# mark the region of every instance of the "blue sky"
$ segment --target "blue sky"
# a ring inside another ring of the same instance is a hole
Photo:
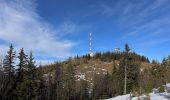
[[[156,59],[160,61],[165,57],[170,54],[170,27],[170,0],[0,0],[0,48],[3,55],[8,49],[9,44],[13,43],[17,51],[24,46],[26,52],[33,51],[35,57],[38,62],[46,63],[51,62],[57,60],[62,60],[70,56],[80,55],[88,53],[89,49],[89,33],[92,32],[93,34],[93,51],[113,51],[115,47],[120,47],[122,51],[124,48],[124,44],[128,43],[132,50],[138,53],[146,56],[150,59]]]

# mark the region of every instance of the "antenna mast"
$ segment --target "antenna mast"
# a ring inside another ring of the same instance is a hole
[[[90,34],[90,44],[89,53],[92,58],[94,54],[93,55],[92,46],[92,31]]]

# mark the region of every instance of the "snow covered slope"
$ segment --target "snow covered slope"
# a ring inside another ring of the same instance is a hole
[[[170,100],[167,98],[167,94],[165,93],[161,93],[155,94],[151,93],[150,96],[150,100]],[[130,94],[128,94],[126,95],[119,96],[112,98],[106,100],[130,100],[129,98],[130,98]],[[138,99],[139,97],[133,97],[131,100],[139,100]],[[147,96],[141,96],[140,99],[143,100],[145,99],[143,98]]]
[[[124,95],[115,97],[110,99],[106,99],[109,100],[129,100],[130,96],[130,94],[126,95]]]

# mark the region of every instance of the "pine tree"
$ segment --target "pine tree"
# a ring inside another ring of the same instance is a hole
[[[47,100],[52,100],[53,96],[53,89],[52,76],[51,71],[48,75],[48,79],[47,90]]]
[[[14,76],[15,71],[14,64],[15,55],[16,51],[15,53],[12,43],[9,48],[9,51],[8,51],[6,56],[5,57],[3,64],[4,65],[3,68],[4,66],[4,71],[9,77],[10,78],[13,74]]]
[[[55,91],[56,100],[61,100],[62,99],[61,94],[62,96],[62,92],[61,92],[63,87],[61,86],[63,85],[62,78],[62,70],[59,64],[56,65],[54,80],[54,86],[56,90]]]
[[[125,52],[128,53],[130,53],[128,52],[132,49],[130,49],[128,44],[126,42],[125,47]]]
[[[70,61],[69,63],[66,70],[66,75],[65,78],[66,78],[65,82],[66,80],[65,84],[66,88],[65,86],[67,97],[67,99],[74,99],[75,97],[75,69],[73,65],[72,65]]]
[[[26,71],[26,77],[28,81],[28,86],[31,86],[28,91],[30,97],[27,97],[30,99],[28,100],[33,99],[37,99],[37,95],[36,94],[38,90],[37,85],[38,85],[37,82],[37,78],[38,80],[37,76],[35,62],[31,51],[28,59],[28,63]]]
[[[3,70],[3,58],[0,54],[0,72],[4,71]]]
[[[7,74],[4,76],[6,76],[5,80],[4,80],[6,84],[5,83],[3,87],[5,88],[3,92],[2,93],[2,98],[3,100],[7,99],[11,99],[9,98],[13,97],[13,93],[12,91],[14,87],[15,81],[15,67],[14,69],[15,65],[14,67],[15,52],[12,43],[9,48],[9,52],[8,50],[7,54],[4,59],[3,64],[4,73]]]
[[[102,99],[108,98],[112,97],[112,87],[111,89],[112,86],[111,81],[112,83],[111,79],[110,74],[107,72],[106,76],[105,74],[103,80],[103,84],[106,84],[102,87],[104,87],[102,91]]]
[[[89,98],[89,91],[88,93],[89,89],[88,91],[87,81],[86,80],[82,80],[82,78],[79,83],[79,88],[77,90],[76,96],[76,100],[88,100]]]
[[[153,62],[153,66],[152,67],[151,72],[153,76],[153,82],[154,80],[153,87],[156,88],[160,86],[160,85],[165,83],[166,79],[165,81],[166,77],[166,74],[165,76],[166,71],[166,67],[165,66],[161,66],[161,64],[157,62]]]
[[[165,81],[168,82],[170,82],[169,73],[170,75],[170,55],[162,61],[162,64],[166,69],[165,75],[166,77]]]
[[[138,84],[139,80],[140,67],[140,63],[135,61],[132,59],[130,59],[128,63],[127,72],[127,86],[128,92],[136,91],[138,89],[139,83]]]
[[[23,93],[26,91],[24,90],[25,88],[22,84],[23,81],[24,83],[24,73],[27,63],[27,55],[25,53],[23,48],[22,48],[19,53],[18,60],[19,58],[19,64],[16,66],[18,66],[17,73],[18,73],[17,76],[17,81],[16,94],[18,99],[24,99],[24,95],[25,96],[27,95]]]
[[[36,97],[37,87],[37,83],[35,70],[36,70],[35,66],[35,62],[33,60],[32,53],[31,51],[28,60],[23,50],[22,48],[20,54],[19,52],[19,57],[17,57],[21,60],[20,61],[18,66],[22,67],[18,69],[22,72],[20,79],[21,77],[20,81],[21,80],[17,87],[17,95],[19,100],[36,100],[37,96]]]
[[[42,67],[41,63],[37,69],[36,68],[35,74],[36,72],[37,84],[37,91],[36,95],[38,99],[39,100],[45,100],[46,98],[46,92],[45,81],[43,75]]]
[[[136,59],[134,55],[133,57],[131,52],[130,54],[130,50],[131,50],[128,45],[127,43],[125,46],[125,53],[123,58],[122,59],[121,61],[120,59],[119,73],[120,77],[120,81],[125,80],[124,77],[125,79],[125,72],[126,74],[126,93],[129,93],[133,91],[138,85],[138,79],[140,70],[139,65],[140,67],[140,64]],[[123,83],[121,82],[120,82],[121,84]]]
[[[21,83],[24,73],[24,72],[26,69],[27,60],[28,60],[27,56],[24,52],[24,51],[23,47],[20,51],[18,58],[19,60],[19,64],[17,65],[18,67],[17,71],[18,75],[18,81],[20,81]]]
[[[122,93],[121,90],[122,92],[122,88],[120,87],[123,87],[123,84],[122,81],[119,81],[120,78],[119,73],[119,69],[118,69],[116,64],[114,60],[113,62],[113,66],[112,77],[112,81],[111,79],[112,83],[112,87],[111,85],[112,89],[112,96],[116,96]],[[122,84],[118,83],[121,82]]]

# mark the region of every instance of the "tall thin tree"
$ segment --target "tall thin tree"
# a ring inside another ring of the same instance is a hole
[[[15,67],[14,69],[15,65],[14,67],[15,62],[14,64],[15,55],[16,51],[15,53],[12,43],[9,48],[9,51],[7,51],[7,55],[5,57],[3,61],[3,70],[5,74],[5,78],[6,76],[5,81],[6,84],[4,84],[4,88],[5,88],[2,93],[2,100],[9,99],[10,99],[10,96],[11,98],[13,94],[12,92],[13,86],[15,82],[14,78],[15,79],[14,75],[15,77]]]
[[[9,77],[9,78],[14,74],[15,70],[14,65],[14,61],[16,53],[14,50],[12,43],[9,48],[9,52],[8,50],[6,57],[5,55],[5,58],[3,62],[4,71]]]

